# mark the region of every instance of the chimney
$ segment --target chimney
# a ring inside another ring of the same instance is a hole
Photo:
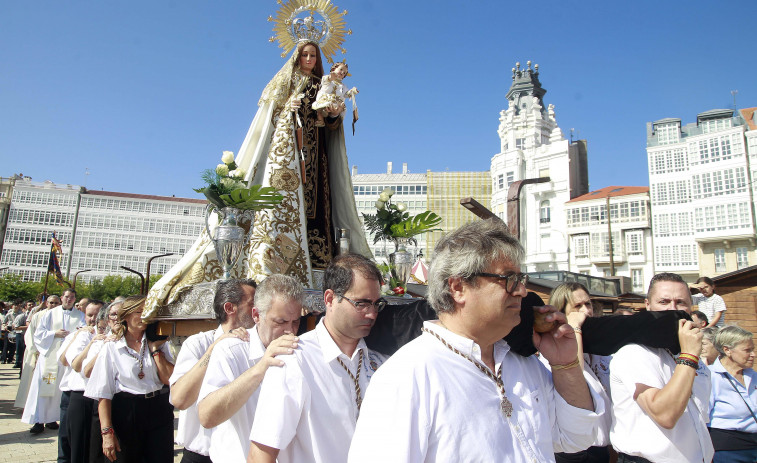
[[[407,162],[403,163],[402,168],[402,172],[403,174],[407,174],[408,172],[407,167],[407,163],[405,163]]]
[[[392,174],[392,162],[390,161],[388,162],[387,163],[387,174]]]
[[[357,165],[353,165],[352,170],[352,176],[356,176],[358,172],[358,168]]]

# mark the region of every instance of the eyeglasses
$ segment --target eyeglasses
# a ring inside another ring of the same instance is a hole
[[[355,307],[358,312],[362,313],[366,313],[371,307],[375,308],[377,312],[381,312],[385,308],[388,303],[384,298],[380,298],[374,302],[364,301],[355,301],[341,294],[336,294],[340,297],[348,301]]]
[[[510,272],[506,274],[499,274],[483,272],[479,272],[472,275],[474,277],[482,276],[496,278],[501,280],[505,280],[506,284],[505,288],[507,292],[512,294],[516,291],[519,284],[521,284],[525,287],[529,279],[528,274],[522,273]]]
[[[118,314],[116,313],[110,313],[109,315],[108,313],[108,318],[117,318]]]

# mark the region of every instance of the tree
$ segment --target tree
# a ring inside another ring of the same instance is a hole
[[[44,284],[40,282],[31,282],[23,281],[21,275],[6,273],[0,279],[0,300],[7,301],[14,301],[18,299],[25,300],[35,300],[38,295],[42,293]]]

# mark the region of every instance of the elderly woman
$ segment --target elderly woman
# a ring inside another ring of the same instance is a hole
[[[118,309],[118,322],[113,331],[115,338],[114,342],[106,342],[98,356],[85,391],[87,397],[99,399],[98,410],[101,429],[103,454],[111,461],[126,462],[164,462],[173,460],[173,409],[168,400],[168,383],[173,370],[173,358],[165,341],[148,341],[145,335],[146,326],[141,317],[145,300],[145,296],[129,296]]]
[[[700,354],[700,358],[706,365],[713,365],[718,356],[718,352],[714,345],[716,336],[719,329],[715,327],[707,327],[702,330],[703,337],[702,342],[702,350]]]
[[[752,333],[736,326],[728,326],[721,329],[715,337],[715,344],[719,357],[711,367],[712,391],[710,401],[710,432],[715,452],[713,463],[732,462],[754,463],[757,459],[757,385],[757,373],[752,369],[755,357],[753,337]]]
[[[605,406],[608,411],[611,407],[609,396],[609,357],[587,354],[583,354],[581,327],[586,318],[594,316],[593,305],[587,289],[582,284],[575,282],[567,282],[555,287],[550,295],[549,304],[566,314],[569,323],[574,329],[578,346],[578,350],[587,383],[605,402]],[[604,433],[596,436],[595,445],[584,451],[572,454],[560,453],[555,454],[556,462],[561,463],[576,462],[597,463],[610,461],[609,450],[609,432],[611,416],[608,412],[603,428]]]

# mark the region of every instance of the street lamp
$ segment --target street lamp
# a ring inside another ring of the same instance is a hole
[[[157,258],[169,256],[174,255],[174,253],[164,253],[166,254],[157,255],[150,258],[149,258],[147,262],[146,273],[145,280],[146,278],[146,285],[149,286],[150,278],[150,272],[152,260]],[[149,288],[145,287],[143,290],[143,294],[146,294]]]
[[[143,274],[137,271],[125,266],[121,266],[119,267],[125,270],[136,274],[140,277],[141,281],[141,285],[140,294],[144,295],[145,293],[145,289],[144,291],[145,285],[145,278]]]
[[[73,283],[72,285],[72,289],[75,289],[77,277],[79,273],[83,273],[91,271],[91,269],[87,269],[85,270],[81,270],[74,273]]]

